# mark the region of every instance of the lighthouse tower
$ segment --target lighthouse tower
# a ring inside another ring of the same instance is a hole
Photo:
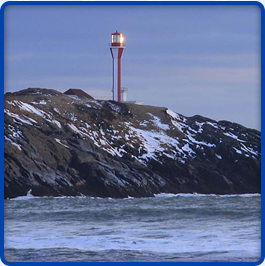
[[[113,93],[113,100],[116,101],[121,102],[121,59],[123,51],[125,47],[124,42],[124,38],[123,34],[120,33],[116,31],[116,32],[111,34],[111,40],[110,49],[113,60],[113,83],[112,87]]]

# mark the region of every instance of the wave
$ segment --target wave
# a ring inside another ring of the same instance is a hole
[[[236,234],[226,234],[217,230],[205,233],[201,230],[197,230],[187,231],[183,234],[178,233],[173,229],[165,231],[130,228],[119,230],[115,228],[111,231],[106,228],[95,230],[86,230],[85,234],[83,228],[74,229],[68,225],[65,230],[59,231],[55,229],[44,228],[40,229],[34,234],[18,236],[13,238],[10,238],[5,241],[5,249],[35,250],[48,249],[66,249],[74,251],[95,252],[104,252],[116,250],[123,251],[133,251],[174,254],[178,253],[180,255],[189,252],[194,254],[198,253],[213,253],[217,251],[222,253],[237,252],[243,256],[250,257],[254,256],[257,257],[260,253],[260,246],[255,238],[245,237],[243,244]],[[67,229],[75,230],[72,236],[66,233]],[[239,232],[243,234],[247,232],[243,229]],[[221,246],[219,239],[224,239]],[[184,241],[187,245],[182,245]],[[203,246],[203,252],[200,247]],[[51,239],[51,232],[53,236]]]
[[[222,195],[216,194],[208,194],[190,193],[179,193],[175,194],[171,193],[161,193],[159,194],[155,194],[154,196],[158,198],[162,198],[177,197],[259,197],[262,195],[258,193],[238,194],[226,194]]]
[[[227,194],[223,195],[215,194],[210,194],[190,193],[176,193],[178,194],[170,193],[161,193],[159,194],[154,194],[155,199],[156,198],[187,197],[219,197],[223,198],[228,197],[259,197],[262,195],[258,193],[237,194]],[[108,198],[98,197],[94,197],[82,195],[80,196],[55,196],[57,197],[49,196],[41,196],[43,197],[38,196],[34,196],[31,194],[31,190],[29,190],[26,196],[20,196],[10,199],[11,200],[17,200],[15,201],[22,200],[30,200],[43,198],[56,199],[62,199],[79,198],[94,199],[115,200],[115,198],[107,197]],[[127,198],[123,198],[123,200],[134,199],[140,199],[134,197],[128,196]],[[146,198],[153,198],[151,197],[143,197],[143,199]]]
[[[29,200],[39,198],[41,197],[34,196],[31,194],[32,190],[31,188],[27,193],[26,196],[20,196],[10,199],[11,200]]]

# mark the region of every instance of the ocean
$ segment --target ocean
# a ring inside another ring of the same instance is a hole
[[[211,261],[234,262],[250,262],[259,261],[261,254],[261,197],[257,194],[220,196],[216,195],[182,194],[173,195],[169,194],[160,194],[153,198],[145,198],[109,199],[82,197],[39,197],[27,196],[4,201],[4,253],[6,261],[47,262],[101,262],[105,261],[118,262],[132,262],[136,261],[149,262],[206,262]]]

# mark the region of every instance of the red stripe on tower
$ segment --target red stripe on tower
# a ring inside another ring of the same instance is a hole
[[[118,55],[118,102],[121,102],[121,58],[123,50],[123,48],[119,48]]]

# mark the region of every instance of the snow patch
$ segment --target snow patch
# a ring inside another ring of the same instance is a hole
[[[16,106],[13,102],[7,101],[6,101],[9,105]]]
[[[173,118],[177,120],[180,120],[180,116],[176,113],[169,109],[168,110],[167,108],[166,113],[172,117]]]
[[[42,92],[40,91],[35,92],[29,93],[29,94],[33,95],[42,94]]]
[[[60,114],[60,111],[56,108],[52,109],[57,113]]]
[[[182,148],[182,150],[186,152],[192,157],[193,157],[193,154],[196,154],[190,147],[188,143],[186,143]]]
[[[159,117],[152,115],[154,114],[148,113],[152,118],[152,120],[156,127],[161,128],[159,129],[165,130],[165,131],[170,129],[169,125],[161,123],[161,119]]]
[[[184,154],[182,150],[178,147],[179,143],[178,140],[175,139],[168,136],[163,132],[148,131],[136,128],[130,125],[130,123],[125,123],[125,124],[128,128],[128,134],[125,135],[125,137],[128,141],[134,138],[138,138],[141,142],[141,146],[146,153],[141,156],[138,157],[141,161],[153,158],[151,159],[157,160],[157,155],[161,155],[163,154],[169,157],[173,157],[175,158],[176,153],[175,149],[179,152],[180,157],[183,157]]]
[[[78,120],[76,115],[74,113],[70,113],[71,118],[70,119],[74,122],[76,122]]]
[[[68,148],[70,147],[62,143],[60,139],[54,138],[56,142],[67,148]]]
[[[240,142],[246,142],[246,141],[239,139],[238,136],[237,136],[230,132],[227,132],[223,133],[223,134],[236,140]]]
[[[22,117],[17,114],[11,112],[7,109],[4,109],[4,113],[6,113],[8,115],[25,124],[32,125],[33,125],[31,121],[29,120],[32,120],[36,122],[36,121],[32,119],[26,118],[24,116]],[[15,120],[14,122],[16,122]]]
[[[62,127],[60,122],[56,120],[52,120],[51,122],[55,124],[56,126],[57,124],[57,127],[61,129]]]
[[[211,147],[216,147],[216,145],[211,143],[207,143],[203,141],[198,141],[195,139],[189,134],[185,135],[188,137],[191,142],[197,144],[206,146]]]
[[[139,125],[143,127],[147,127],[147,126],[149,122],[145,120],[146,121],[141,122]]]
[[[238,154],[242,154],[242,151],[237,149],[238,148],[233,147],[233,148]]]
[[[208,124],[217,129],[219,129],[218,125],[216,124],[218,123],[205,122]]]
[[[10,142],[12,142],[10,143],[21,151],[22,149],[21,150],[21,145],[18,144],[14,142],[9,138],[5,136],[4,135],[4,139]]]
[[[8,125],[8,131],[9,129],[12,133],[12,137],[15,138],[19,138],[17,137],[24,138],[23,134],[21,133],[23,132],[17,129],[13,126],[12,125]]]
[[[121,112],[121,107],[120,106],[110,102],[107,102],[108,104],[114,112],[119,113]]]
[[[200,123],[196,121],[195,123],[198,127],[199,125],[199,128],[198,133],[202,133],[203,131],[203,125],[206,123]]]
[[[217,154],[214,155],[220,160],[222,159],[222,156]]]
[[[37,115],[43,117],[45,117],[43,113],[44,112],[40,110],[30,105],[30,104],[19,101],[14,101],[15,103],[21,110],[36,114]]]
[[[250,153],[254,155],[258,156],[259,153],[258,152],[253,150],[253,148],[247,147],[242,143],[240,143],[241,147],[242,150],[248,153]]]
[[[32,104],[41,105],[45,105],[48,103],[43,100],[39,101],[41,102],[31,102]]]
[[[22,101],[17,101],[15,100],[14,102],[21,110],[29,112],[44,118],[47,118],[45,117],[51,118],[51,116],[45,112],[27,103],[21,102]]]

